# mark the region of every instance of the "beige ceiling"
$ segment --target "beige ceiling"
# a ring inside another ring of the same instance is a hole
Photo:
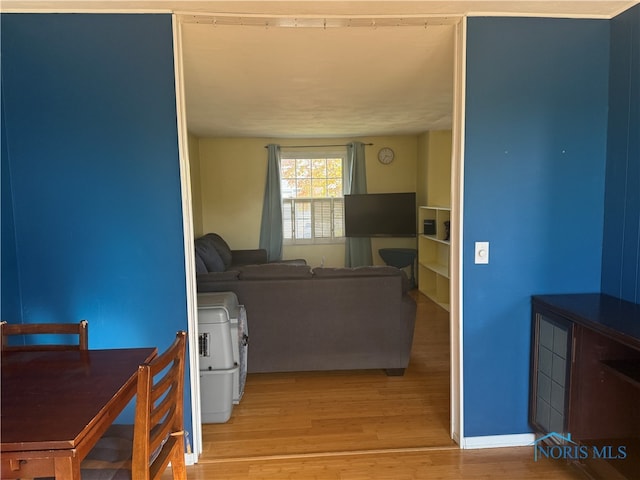
[[[635,0],[487,1],[480,0],[350,1],[182,1],[170,0],[136,1],[103,0],[99,1],[69,1],[1,0],[2,11],[152,11],[177,13],[181,23],[188,130],[198,136],[240,136],[281,138],[346,137],[412,133],[451,128],[453,90],[454,25],[464,15],[501,15],[610,18],[639,2]]]
[[[209,24],[184,24],[183,31],[185,84],[189,130],[199,136],[304,137],[333,137],[417,133],[432,129],[450,129],[453,86],[453,25],[391,27],[299,28],[213,26]]]

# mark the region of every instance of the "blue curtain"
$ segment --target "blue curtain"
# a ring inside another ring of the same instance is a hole
[[[282,215],[281,187],[280,180],[280,146],[275,144],[268,144],[268,164],[263,206],[261,225],[259,246],[267,251],[269,261],[276,261],[282,259],[283,234]]]
[[[343,176],[343,190],[344,194],[356,194],[367,193],[366,180],[366,176],[365,153],[364,144],[360,142],[352,142],[347,145],[347,154],[346,163]],[[347,237],[345,243],[345,266],[349,267],[368,266],[373,264],[372,255],[371,242],[370,238]]]

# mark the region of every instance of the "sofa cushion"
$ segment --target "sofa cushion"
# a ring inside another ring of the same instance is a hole
[[[200,283],[222,281],[237,280],[240,272],[237,270],[227,270],[220,272],[210,272],[197,275],[197,282]]]
[[[394,276],[401,275],[402,271],[395,267],[387,266],[365,266],[363,267],[317,267],[313,269],[313,274],[317,277],[329,278],[342,277],[365,276]]]
[[[232,264],[228,268],[235,268],[239,266],[246,265],[250,265],[263,264],[268,262],[267,255],[267,251],[264,249],[247,249],[235,250],[235,249],[231,251],[232,255]]]
[[[225,270],[224,262],[223,261],[215,247],[212,243],[203,238],[199,238],[195,243],[196,254],[203,262],[208,272],[220,272]]]
[[[203,237],[209,242],[211,242],[217,251],[224,264],[224,268],[227,269],[231,265],[232,261],[232,255],[231,250],[229,246],[225,240],[219,235],[215,233],[209,233]]]
[[[372,276],[400,276],[402,281],[402,293],[406,293],[411,290],[411,283],[405,272],[398,268],[391,266],[364,266],[362,267],[317,267],[313,269],[313,275],[317,278],[326,278],[349,277]]]
[[[311,267],[307,265],[296,265],[277,263],[271,263],[273,264],[253,265],[239,267],[241,280],[256,279],[295,279],[312,278]]]

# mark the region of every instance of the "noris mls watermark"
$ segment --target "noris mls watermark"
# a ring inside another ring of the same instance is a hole
[[[625,445],[599,445],[601,446],[579,444],[571,440],[571,433],[564,435],[554,432],[552,432],[538,439],[533,443],[534,449],[534,461],[538,461],[539,458],[574,460],[601,459],[608,460],[623,460],[627,458],[627,449]],[[549,439],[560,444],[548,443]]]

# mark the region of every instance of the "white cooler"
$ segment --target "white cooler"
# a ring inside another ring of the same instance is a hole
[[[247,341],[247,321],[244,307],[238,303],[236,295],[232,292],[198,294],[198,317],[199,339],[201,407],[203,423],[223,423],[229,420],[234,402],[238,403],[243,393],[246,376]]]

